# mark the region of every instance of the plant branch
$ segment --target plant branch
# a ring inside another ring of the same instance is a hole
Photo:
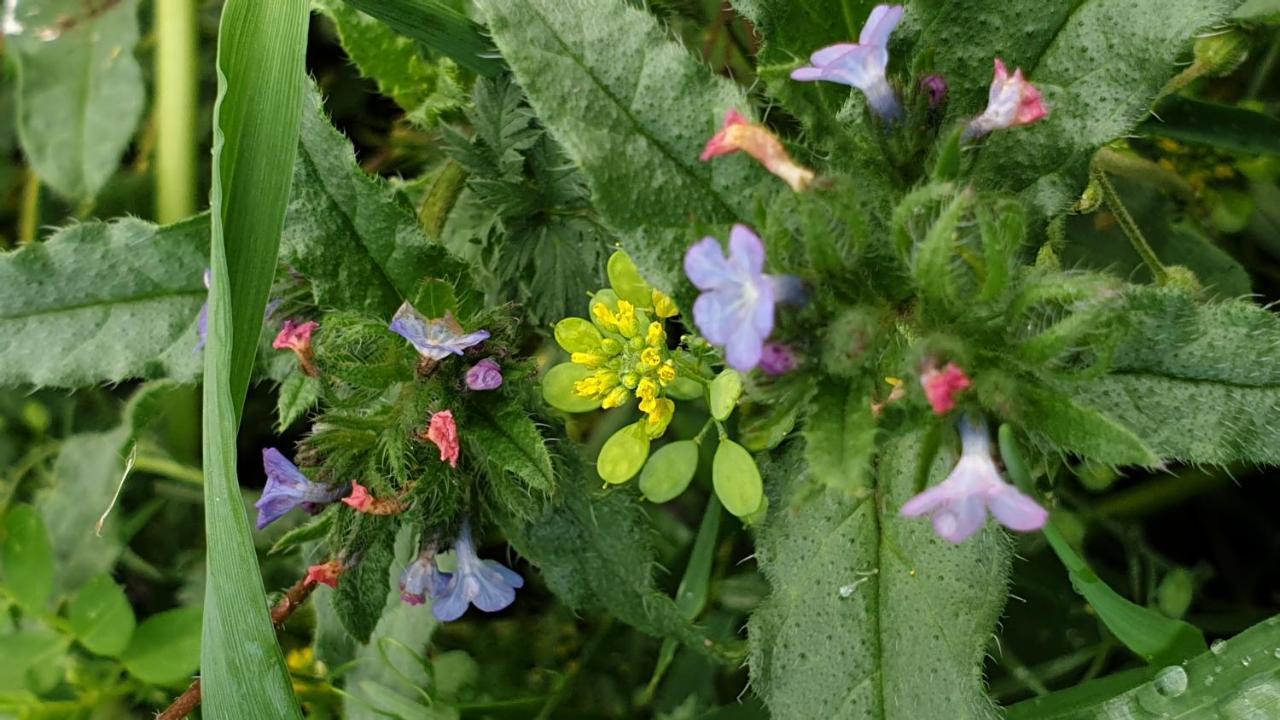
[[[1165,285],[1168,280],[1168,272],[1155,253],[1124,205],[1102,166],[1096,161],[1091,163],[1090,172],[1091,178],[1100,189],[1104,200],[1116,219],[1118,224],[1152,274],[1157,285]]]

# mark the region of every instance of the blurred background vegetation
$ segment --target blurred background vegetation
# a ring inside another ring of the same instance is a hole
[[[0,717],[139,717],[166,704],[196,671],[205,569],[197,391],[162,382],[70,392],[0,386]],[[137,76],[108,77],[100,92],[41,96],[32,86],[63,81],[58,69],[75,58],[47,56],[38,39],[9,37],[0,87],[0,249],[11,250],[82,219],[132,216],[168,224],[207,206],[215,40],[220,4],[214,0],[68,2],[68,36],[90,24],[107,34],[106,52],[127,53],[133,26],[115,15],[135,11]],[[307,60],[334,123],[352,141],[364,170],[391,178],[420,209],[427,231],[483,267],[494,298],[524,300],[517,283],[535,258],[561,252],[565,304],[600,284],[607,239],[590,217],[588,199],[551,142],[509,167],[485,167],[472,139],[476,113],[470,73],[370,22],[339,0],[316,0]],[[661,643],[601,617],[573,615],[540,586],[535,570],[516,559],[515,568],[533,581],[510,610],[496,617],[472,617],[432,631],[425,615],[414,616],[345,666],[327,665],[324,604],[298,612],[281,635],[298,692],[312,718],[337,717],[345,701],[337,679],[355,674],[384,717],[403,717],[377,687],[411,687],[422,671],[432,675],[440,717],[765,717],[746,691],[747,673],[680,652],[666,673],[654,673]],[[1280,29],[1266,12],[1241,23],[1217,66],[1193,78],[1128,140],[1105,151],[1127,205],[1166,262],[1193,265],[1218,293],[1280,300],[1280,72]],[[1230,636],[1280,611],[1279,487],[1271,471],[1242,466],[1223,472],[1173,466],[1154,474],[1085,467],[1059,490],[1078,543],[1107,582],[1137,602],[1189,620],[1213,637]],[[1005,704],[1113,672],[1134,663],[1080,599],[1042,536],[1021,536],[1011,600],[987,668],[993,697]],[[719,0],[633,0],[665,20],[673,34],[718,71],[751,88],[755,36],[750,26]],[[714,548],[706,624],[725,637],[736,635],[766,590],[749,557],[750,543],[735,523]],[[1069,264],[1112,267],[1141,276],[1140,264],[1109,212],[1088,208],[1071,219]],[[303,428],[274,428],[275,387],[266,381],[250,393],[239,445],[246,504],[256,499],[261,447],[291,445]],[[667,587],[673,592],[691,549],[706,490],[654,507]],[[289,586],[307,564],[297,553],[267,554],[285,527],[257,535],[268,589]],[[431,212],[432,190],[458,176],[460,166],[473,178],[457,201],[461,219],[442,225]],[[80,131],[89,133],[80,168],[48,160]],[[564,314],[555,303],[530,309],[543,325]],[[608,429],[574,427],[581,438],[607,437]],[[565,208],[576,212],[529,214],[527,208]],[[24,104],[40,118],[22,123]],[[20,99],[19,71],[30,73]],[[729,705],[709,716],[700,708]]]

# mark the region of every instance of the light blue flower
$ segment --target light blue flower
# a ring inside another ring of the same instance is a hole
[[[871,12],[860,34],[858,43],[841,43],[818,50],[811,57],[811,65],[793,71],[791,78],[798,81],[829,81],[855,87],[864,93],[870,106],[885,121],[897,120],[902,114],[901,106],[886,77],[886,71],[889,60],[887,45],[891,34],[903,17],[904,9],[903,5],[878,5]]]
[[[798,279],[788,276],[771,276],[763,272],[765,253],[761,239],[745,225],[735,225],[730,233],[729,256],[725,257],[718,239],[708,236],[688,249],[684,261],[685,272],[694,285],[702,292],[695,302],[693,310],[694,322],[703,336],[714,345],[725,349],[727,363],[736,370],[746,372],[760,364],[765,342],[773,330],[776,303],[780,301],[797,302],[802,300],[803,292]]]
[[[447,575],[447,581],[437,594],[431,594],[433,615],[440,621],[447,622],[460,618],[467,610],[470,604],[485,612],[494,612],[504,609],[515,600],[515,590],[523,586],[524,580],[520,575],[493,560],[483,560],[476,555],[468,521],[464,521],[454,548],[457,558],[457,564],[454,572]]]
[[[436,598],[442,594],[452,576],[439,570],[435,561],[435,549],[431,548],[422,552],[415,562],[406,567],[399,580],[402,601],[412,605],[422,605],[428,597]]]
[[[490,337],[489,331],[482,330],[464,335],[462,328],[448,311],[443,318],[427,319],[406,301],[396,312],[389,326],[391,330],[408,340],[425,357],[438,361],[453,355],[462,355],[464,350],[480,343]]]
[[[334,501],[344,492],[344,488],[334,489],[311,482],[297,467],[274,448],[268,448],[263,451],[264,469],[268,478],[261,497],[254,505],[258,510],[257,529],[262,529],[295,508],[300,507],[313,514],[326,504]]]

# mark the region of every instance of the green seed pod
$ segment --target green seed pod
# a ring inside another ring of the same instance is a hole
[[[737,517],[746,517],[759,509],[763,498],[763,484],[757,465],[748,451],[740,445],[728,439],[722,439],[713,460],[713,486],[721,502],[727,510]]]
[[[626,482],[639,473],[649,455],[650,440],[645,430],[642,421],[622,428],[613,434],[604,444],[597,459],[597,472],[604,481],[611,484],[620,484]]]
[[[586,319],[573,317],[560,320],[555,326],[554,333],[557,342],[566,352],[590,352],[600,349],[602,342],[602,336],[596,326]]]
[[[543,379],[542,384],[543,397],[549,405],[564,412],[575,413],[587,412],[598,408],[601,403],[600,398],[586,398],[579,395],[574,391],[574,384],[594,374],[591,369],[572,363],[562,363],[552,368]]]
[[[760,506],[754,511],[741,519],[745,527],[749,527],[754,526],[762,522],[766,519],[769,506],[769,500],[767,495],[763,495],[761,501]]]
[[[709,389],[711,414],[718,421],[725,421],[733,411],[742,393],[743,386],[741,374],[732,369],[725,369],[712,382]]]
[[[702,396],[703,390],[701,384],[691,378],[679,376],[667,387],[666,395],[673,399],[687,401],[694,400]]]
[[[631,303],[639,308],[645,308],[650,306],[652,301],[652,289],[640,274],[632,259],[624,252],[620,250],[613,253],[607,264],[607,274],[611,287],[618,297]]]
[[[664,503],[673,499],[683,493],[692,480],[697,469],[698,455],[698,445],[691,440],[670,443],[657,450],[645,465],[640,475],[639,488],[648,500],[655,503]]]

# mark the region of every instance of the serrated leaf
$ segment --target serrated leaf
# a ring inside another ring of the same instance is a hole
[[[421,44],[392,30],[385,24],[354,8],[352,4],[338,0],[318,0],[317,6],[336,26],[341,44],[362,75],[373,80],[383,94],[393,99],[406,113],[409,119],[422,126],[433,127],[442,114],[460,109],[468,97],[453,61],[436,59],[426,52]]]
[[[323,538],[328,534],[335,521],[335,513],[342,509],[335,506],[332,510],[328,510],[304,524],[290,529],[275,542],[269,551],[272,555],[282,553],[304,544]]]
[[[698,154],[729,108],[748,109],[748,100],[731,82],[715,77],[679,46],[672,43],[653,17],[618,0],[483,0],[478,3],[487,18],[490,31],[542,121],[588,178],[595,205],[606,222],[621,235],[624,245],[647,279],[658,287],[675,288],[685,282],[678,265],[688,243],[687,226],[690,218],[721,224],[749,217],[751,189],[766,179],[750,158],[734,157],[707,164],[698,163]]]
[[[450,257],[447,251],[429,240],[418,225],[413,210],[381,179],[365,174],[357,165],[351,145],[328,123],[316,92],[306,92],[291,196],[281,239],[281,252],[285,260],[311,282],[318,303],[323,307],[364,311],[389,318],[404,299],[412,297],[424,277],[459,278],[466,275],[465,267]]]
[[[999,33],[1017,33],[1025,27],[1058,29],[1038,47],[1027,45],[1016,57],[1030,78],[1043,92],[1050,111],[1047,118],[1028,127],[994,133],[983,142],[974,172],[983,183],[1020,191],[1044,213],[1064,211],[1082,192],[1089,162],[1097,148],[1126,133],[1144,118],[1160,91],[1179,70],[1177,61],[1197,32],[1219,21],[1238,4],[1238,0],[1095,0],[1078,4],[1045,4],[1028,0],[1017,11],[1027,22],[1006,19],[999,25]],[[996,42],[968,36],[963,43],[992,57],[1004,49]],[[973,104],[953,105],[954,110],[967,116],[979,113],[984,103],[975,89]],[[1058,13],[1062,25],[1045,22],[1045,12]],[[964,33],[969,26],[957,19],[952,33]],[[952,5],[960,13],[971,5]]]
[[[885,443],[877,476],[880,497],[856,499],[831,491],[800,500],[812,483],[823,484],[803,463],[803,450],[794,445],[764,468],[768,484],[783,511],[773,513],[758,534],[757,558],[773,592],[750,620],[752,684],[775,718],[875,718],[879,720],[919,720],[923,718],[987,720],[999,717],[983,689],[982,666],[992,629],[1003,607],[1011,553],[1009,540],[1001,529],[990,526],[958,547],[938,539],[927,521],[899,517],[898,509],[914,493],[922,438],[916,432]],[[943,453],[931,459],[927,475],[939,480],[954,464],[955,454]],[[920,691],[920,678],[928,678],[928,692]]]
[[[639,503],[622,491],[600,493],[594,489],[588,467],[576,456],[562,457],[558,502],[537,518],[527,519],[509,514],[497,518],[515,550],[539,567],[547,586],[573,610],[602,609],[649,635],[674,638],[702,652],[723,653],[724,649],[710,641],[687,619],[671,598],[659,590],[654,583],[655,558],[651,527]]]
[[[142,377],[168,377],[183,381],[193,380],[200,371],[203,356],[197,349],[197,317],[208,293],[201,282],[208,255],[208,218],[200,217],[161,228],[136,219],[82,223],[60,230],[50,240],[0,255],[0,384],[75,387]]]
[[[0,548],[0,568],[7,590],[20,605],[35,614],[43,610],[53,590],[53,549],[44,523],[36,509],[29,505],[15,505],[4,515]]]
[[[127,648],[120,657],[126,669],[134,676],[148,683],[160,685],[176,685],[189,679],[199,665],[201,642],[201,621],[202,609],[197,606],[174,609],[151,616],[138,625]]]
[[[16,35],[6,21],[5,30],[17,73],[18,129],[22,147],[41,179],[65,197],[82,201],[94,196],[113,175],[133,135],[145,105],[145,90],[140,66],[132,54],[139,36],[137,0],[127,0],[98,6],[77,0],[30,0],[6,10],[21,29]]]
[[[832,379],[827,382],[839,385],[816,394],[811,402],[804,428],[806,460],[815,478],[821,479],[830,488],[851,494],[871,486],[877,428],[871,407],[872,397],[865,385],[857,383],[844,384]]]
[[[555,482],[550,455],[547,450],[545,440],[525,410],[516,404],[506,404],[491,412],[476,412],[468,415],[466,425],[460,432],[469,454],[503,471],[512,473],[531,489],[550,493]]]
[[[317,379],[301,373],[291,373],[278,389],[276,431],[282,433],[315,406],[320,397],[321,385]]]
[[[115,583],[109,575],[103,574],[89,581],[79,592],[69,609],[68,618],[72,631],[80,643],[90,651],[100,655],[114,656],[125,650],[135,629],[136,621],[132,608],[122,589]]]
[[[396,525],[390,518],[362,514],[357,520],[359,524],[355,546],[347,550],[355,564],[345,571],[333,596],[333,607],[346,630],[362,644],[369,641],[387,603],[389,570],[395,557]]]

